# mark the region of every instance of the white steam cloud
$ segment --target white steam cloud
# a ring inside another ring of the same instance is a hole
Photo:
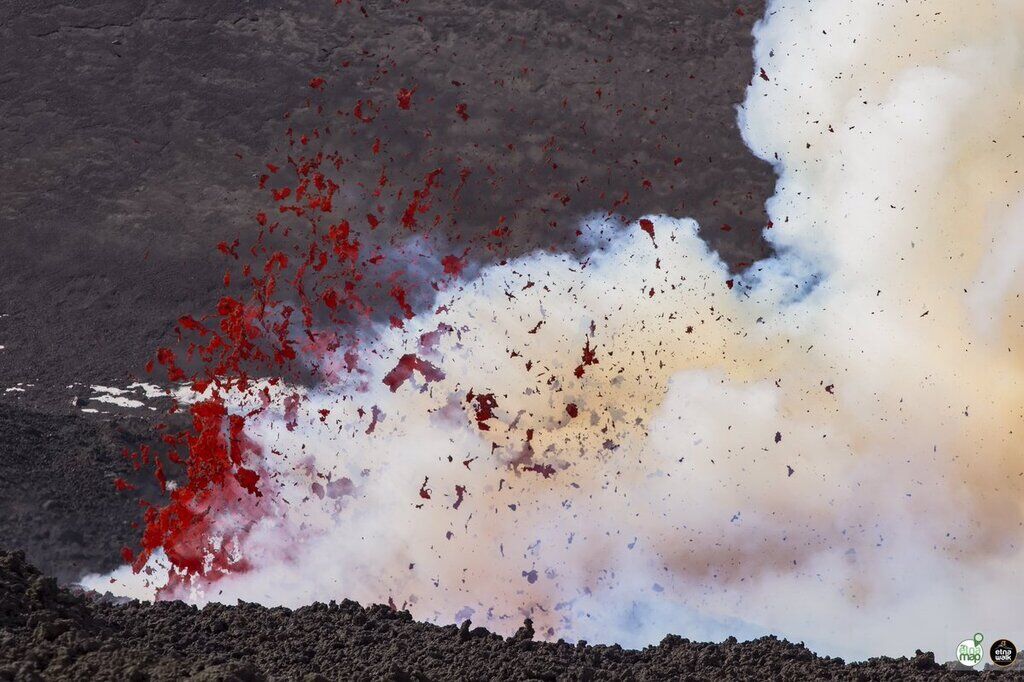
[[[643,646],[672,631],[695,639],[775,633],[848,658],[909,653],[922,646],[951,659],[957,642],[977,632],[1013,638],[1024,603],[1015,581],[1021,574],[1024,411],[1022,305],[1024,105],[1024,5],[1014,0],[851,3],[846,0],[776,0],[756,30],[757,71],[739,117],[750,148],[776,163],[780,178],[767,235],[778,252],[728,287],[729,273],[688,221],[659,216],[622,230],[595,221],[584,228],[609,240],[585,262],[542,253],[484,271],[399,333],[386,331],[373,353],[369,389],[351,398],[354,382],[307,391],[293,430],[280,413],[258,416],[248,431],[266,449],[265,471],[281,494],[264,498],[269,514],[249,535],[243,552],[255,568],[183,598],[293,605],[342,597],[407,606],[417,618],[482,625],[510,633],[529,614],[541,634]],[[417,374],[394,393],[378,380],[407,352],[441,367],[446,379],[426,384]],[[487,393],[497,403],[481,431],[474,413]],[[417,337],[447,325],[428,352]],[[374,405],[384,417],[366,434]]]

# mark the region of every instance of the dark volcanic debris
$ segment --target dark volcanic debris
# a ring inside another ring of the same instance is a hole
[[[201,609],[176,602],[116,604],[93,596],[70,593],[27,563],[20,552],[0,552],[0,680],[81,679],[98,680],[171,680],[184,679],[252,681],[276,679],[313,680],[742,680],[764,679],[919,680],[960,679],[963,674],[946,671],[929,652],[910,658],[880,658],[846,666],[841,659],[819,657],[803,646],[772,637],[741,643],[731,638],[720,644],[698,643],[672,635],[658,644],[637,652],[616,646],[536,642],[529,620],[512,638],[504,639],[466,621],[460,626],[437,626],[413,621],[409,613],[381,605],[364,608],[352,601],[312,605],[294,610],[241,603],[236,606],[211,605]]]
[[[127,421],[100,421],[74,416],[39,413],[0,403],[0,543],[26,550],[34,563],[64,582],[75,581],[85,573],[113,570],[121,561],[120,548],[136,543],[140,531],[131,524],[139,518],[138,497],[157,493],[152,471],[138,472],[122,454],[125,449],[137,447],[142,438],[149,435],[148,425]],[[118,492],[118,486],[132,486],[133,492]]]

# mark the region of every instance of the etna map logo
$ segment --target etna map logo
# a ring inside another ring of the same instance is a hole
[[[972,639],[963,640],[957,647],[957,659],[961,664],[972,667],[976,666],[982,661],[983,651],[981,644],[984,639],[982,633],[976,633]]]

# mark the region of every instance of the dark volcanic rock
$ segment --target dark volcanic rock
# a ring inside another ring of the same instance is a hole
[[[0,403],[0,539],[8,546],[26,549],[32,561],[64,582],[75,581],[87,572],[111,570],[120,563],[120,548],[137,543],[139,532],[130,525],[140,517],[138,502],[139,494],[156,495],[156,484],[150,472],[138,475],[121,455],[123,449],[137,447],[142,434],[149,435],[147,425],[35,412]],[[133,492],[117,492],[114,482],[119,478],[139,488]]]
[[[388,680],[809,680],[813,679],[872,680],[961,680],[965,673],[948,672],[927,652],[911,658],[880,658],[846,666],[841,659],[820,657],[802,646],[769,636],[749,642],[697,643],[673,635],[639,652],[615,646],[592,646],[530,641],[526,634],[507,639],[491,634],[468,635],[468,625],[440,627],[413,621],[409,614],[380,605],[364,608],[354,602],[317,604],[295,610],[254,605],[190,607],[179,602],[117,605],[67,592],[26,563],[21,553],[0,552],[0,680],[72,679],[111,680],[324,680],[375,679]],[[984,673],[980,677],[1003,676],[1008,673]]]

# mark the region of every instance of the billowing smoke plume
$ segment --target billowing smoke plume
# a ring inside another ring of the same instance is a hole
[[[1024,7],[1018,2],[882,2],[863,9],[843,0],[778,0],[755,32],[757,70],[740,116],[748,144],[781,173],[767,236],[778,254],[735,279],[697,236],[693,221],[652,216],[624,229],[596,218],[580,228],[594,246],[587,260],[543,253],[485,269],[398,331],[381,330],[364,376],[305,392],[285,410],[268,410],[251,419],[246,432],[264,450],[263,477],[275,491],[260,500],[264,513],[238,549],[252,568],[176,594],[200,602],[245,600],[292,605],[343,597],[404,605],[417,617],[448,623],[465,619],[508,633],[530,615],[543,635],[641,645],[672,631],[697,639],[772,632],[852,657],[932,647],[941,656],[974,632],[1010,634],[1024,605],[1013,580],[1021,571],[1024,406],[1019,262],[1023,252],[1020,163],[1024,160]],[[225,514],[213,521],[215,531],[231,534],[243,518]]]

